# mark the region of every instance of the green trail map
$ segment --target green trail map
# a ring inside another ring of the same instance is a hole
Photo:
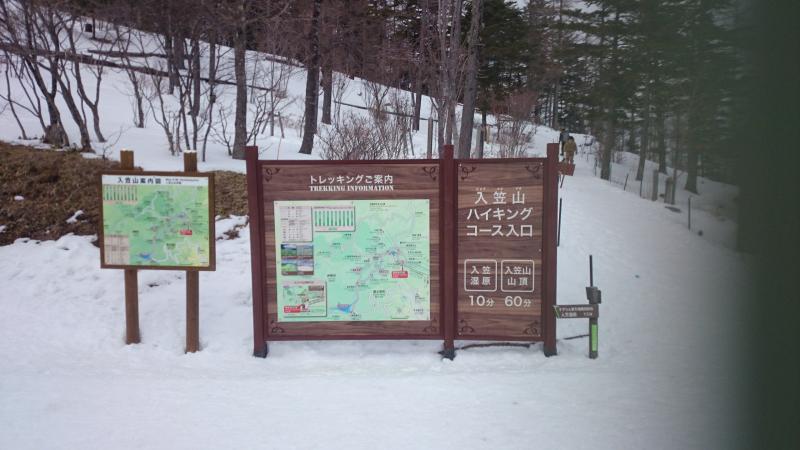
[[[274,202],[276,249],[278,320],[287,322],[344,321],[430,320],[429,200],[405,200],[297,201],[278,201]]]
[[[206,267],[210,266],[209,193],[209,181],[207,177],[144,175],[102,175],[104,256],[106,265],[126,265],[148,267],[168,266],[191,267]]]

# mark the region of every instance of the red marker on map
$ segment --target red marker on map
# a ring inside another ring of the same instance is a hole
[[[179,231],[180,235],[189,236],[193,235],[192,234],[192,230],[190,229],[182,229]]]

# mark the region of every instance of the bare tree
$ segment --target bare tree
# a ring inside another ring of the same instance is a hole
[[[307,76],[305,101],[304,124],[303,140],[299,152],[305,154],[311,154],[313,146],[314,136],[317,130],[317,118],[319,67],[320,56],[319,43],[321,0],[313,0],[311,23],[308,39],[309,43],[309,62],[307,65]]]
[[[458,148],[458,157],[464,159],[469,158],[470,156],[475,105],[477,94],[477,83],[478,61],[479,38],[482,22],[483,0],[472,0],[472,16],[468,41],[468,53],[465,74],[465,91],[463,103],[461,126],[459,143]]]
[[[38,29],[36,25],[35,13],[37,9],[43,7],[37,1],[12,3],[8,2],[0,2],[0,9],[3,39],[0,43],[4,46],[4,50],[13,52],[23,63],[36,88],[43,96],[48,109],[49,123],[45,128],[43,142],[56,147],[63,147],[69,145],[69,139],[64,129],[59,109],[56,103],[56,98],[58,91],[57,79],[59,75],[58,55],[47,54],[45,49],[40,48]],[[50,82],[46,83],[43,71],[47,73]]]

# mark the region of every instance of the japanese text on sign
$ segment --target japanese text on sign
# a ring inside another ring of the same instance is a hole
[[[468,211],[466,221],[467,236],[514,237],[533,237],[533,224],[511,222],[527,222],[533,214],[533,208],[526,205],[526,196],[518,186],[511,192],[510,199],[508,193],[502,188],[496,188],[489,195],[484,187],[477,189],[473,205]]]

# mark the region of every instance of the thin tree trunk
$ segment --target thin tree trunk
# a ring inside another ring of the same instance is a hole
[[[78,126],[79,130],[82,151],[92,151],[91,146],[89,133],[86,124],[81,115],[81,113],[75,102],[69,87],[64,83],[63,78],[59,78],[58,81],[62,93],[62,97],[67,105],[73,119]]]
[[[659,172],[666,174],[667,172],[666,163],[665,120],[661,107],[658,107],[656,114],[656,127],[657,150],[659,161]]]
[[[239,23],[235,34],[234,51],[234,65],[236,84],[236,107],[235,111],[234,138],[232,157],[235,159],[245,159],[245,154],[244,149],[247,139],[246,127],[247,115],[247,96],[246,79],[247,75],[245,69],[246,46],[245,7],[245,0],[241,0],[239,7]]]
[[[328,60],[322,68],[322,81],[321,85],[323,90],[323,96],[322,115],[321,122],[325,124],[331,124],[331,114],[332,92],[332,66]],[[326,61],[331,57],[326,56]]]
[[[458,157],[462,159],[466,159],[470,157],[475,105],[477,93],[478,49],[479,45],[479,34],[482,22],[482,12],[483,0],[473,0],[472,11],[472,16],[469,34],[467,63],[465,77],[465,91],[463,101],[461,127],[459,136]]]
[[[647,154],[649,150],[649,136],[650,120],[649,105],[646,109],[642,126],[641,141],[639,152],[639,158],[637,170],[636,181],[639,181],[643,179]]]
[[[321,0],[314,0],[312,14],[311,28],[309,35],[310,62],[307,66],[307,76],[305,106],[304,131],[302,143],[299,152],[305,154],[311,154],[313,146],[314,136],[317,129],[317,119],[319,67],[319,36]]]

